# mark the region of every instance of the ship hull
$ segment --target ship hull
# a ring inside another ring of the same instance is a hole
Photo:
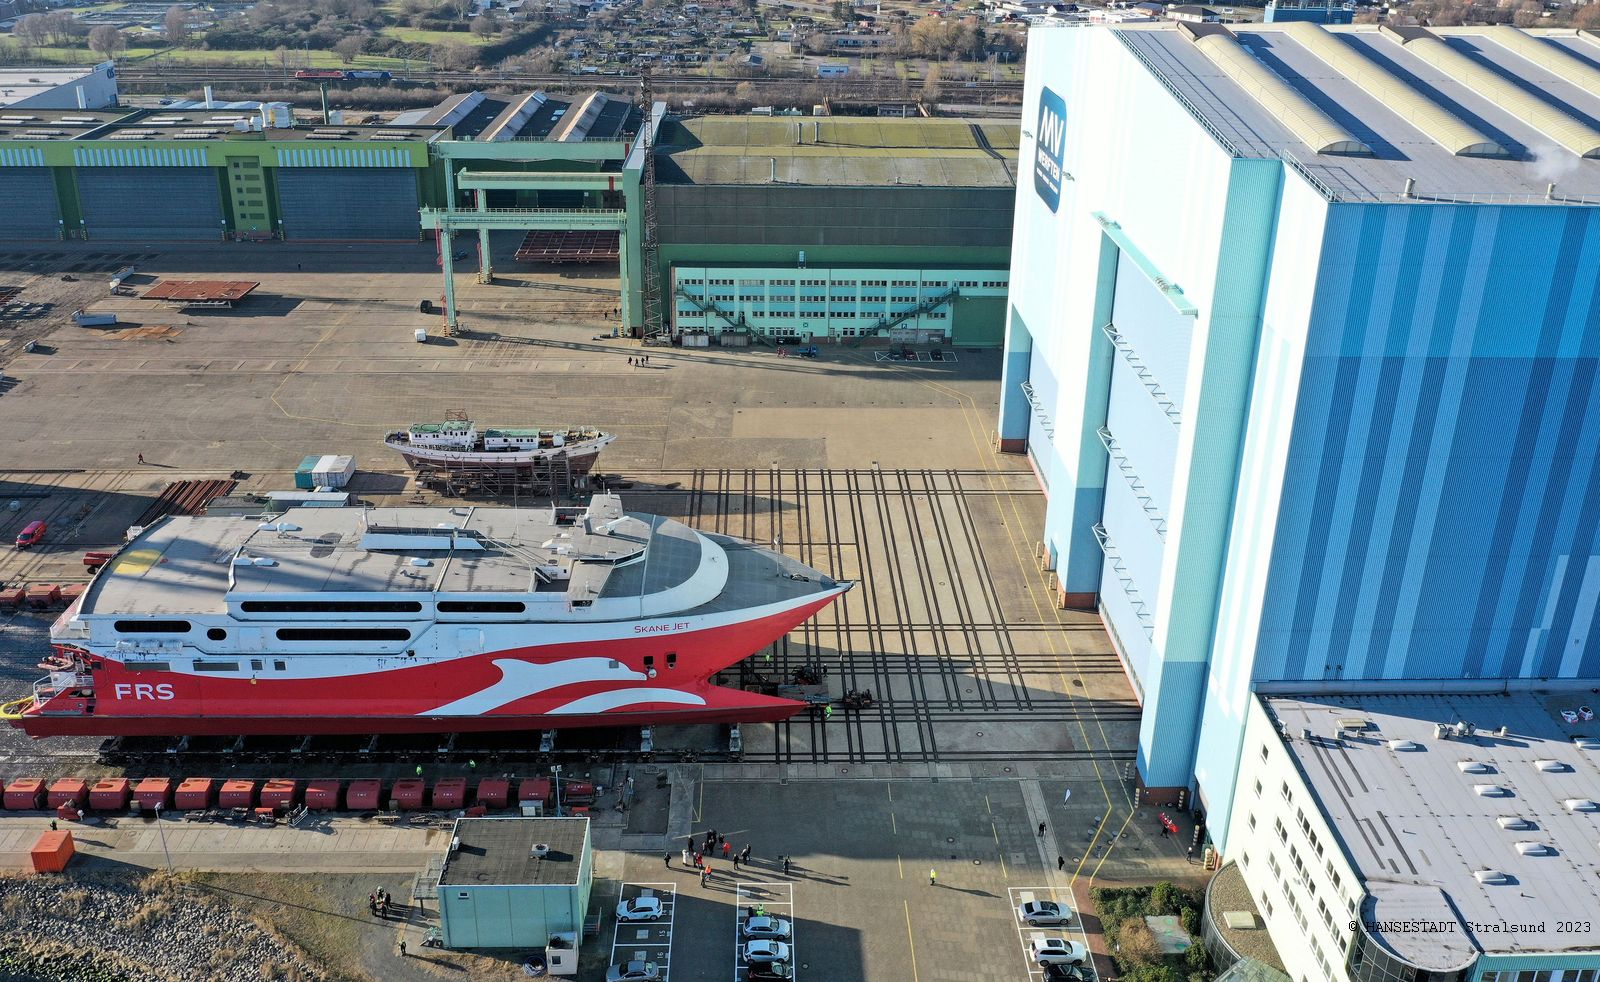
[[[575,478],[587,476],[593,468],[599,456],[599,450],[570,456],[530,456],[506,453],[436,453],[393,447],[399,451],[408,465],[414,469],[429,468],[450,469],[530,476],[546,474],[554,463],[560,463]]]
[[[67,690],[35,705],[11,723],[33,736],[317,735],[454,732],[774,721],[787,718],[804,708],[801,703],[712,684],[715,673],[772,643],[838,597],[846,587],[752,612],[749,618],[700,623],[693,620],[633,625],[639,636],[531,645],[418,661],[392,655],[352,659],[336,656],[310,656],[325,674],[287,678],[266,671],[248,679],[128,667],[107,653],[88,652],[93,690]],[[275,659],[269,651],[262,656],[263,666]]]

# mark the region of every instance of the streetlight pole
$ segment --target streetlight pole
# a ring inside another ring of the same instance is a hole
[[[172,876],[172,864],[164,834],[164,828],[161,823],[161,804],[155,805],[156,822],[166,862],[167,872]]]

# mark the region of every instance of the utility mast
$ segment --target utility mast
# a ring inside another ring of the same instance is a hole
[[[663,319],[663,300],[659,262],[659,250],[656,205],[656,175],[654,146],[655,142],[652,126],[653,94],[650,68],[646,66],[641,69],[641,92],[644,117],[642,121],[641,140],[644,155],[641,178],[643,197],[643,227],[641,249],[643,271],[642,294],[643,318],[641,336],[647,339],[663,334],[667,329]]]

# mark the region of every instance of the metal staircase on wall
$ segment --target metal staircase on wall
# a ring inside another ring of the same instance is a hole
[[[935,297],[923,301],[915,307],[896,314],[892,317],[880,319],[873,329],[878,330],[891,329],[906,321],[930,312],[949,303],[958,296],[960,292],[959,287],[952,287]]]
[[[644,143],[641,179],[643,199],[641,257],[643,267],[643,314],[641,334],[644,339],[666,340],[672,330],[663,317],[663,296],[659,263],[659,249],[656,204],[655,132],[652,123],[654,101],[650,71],[645,67],[641,72],[641,95],[645,117],[641,130]]]
[[[1121,583],[1124,591],[1149,640],[1153,640],[1153,617],[1149,610],[1149,606],[1144,602],[1133,580],[1115,547],[1109,534],[1102,524],[1095,524],[1091,530],[1110,567]]]
[[[679,287],[675,292],[676,296],[687,300],[704,313],[718,317],[730,327],[736,330],[746,330],[748,326],[738,322],[735,318],[711,301],[695,295]]]
[[[1154,375],[1138,356],[1134,349],[1116,329],[1114,324],[1108,323],[1102,326],[1102,331],[1113,344],[1172,423],[1176,426],[1181,425],[1181,413],[1177,406],[1164,390]]]
[[[1097,436],[1141,505],[1144,511],[1154,526],[1159,537],[1165,542],[1167,530],[1167,523],[1158,506],[1111,432],[1105,427],[1099,427],[1097,431]]]

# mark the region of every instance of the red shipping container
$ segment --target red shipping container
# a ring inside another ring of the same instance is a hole
[[[30,850],[33,869],[39,872],[60,872],[65,870],[75,852],[74,840],[71,831],[45,831]]]
[[[26,595],[26,591],[20,587],[8,589],[0,589],[0,606],[11,607],[20,607],[24,601]]]
[[[45,789],[45,781],[39,778],[18,778],[6,784],[4,791],[4,807],[9,810],[31,810],[41,808]]]
[[[296,804],[299,792],[299,780],[279,778],[268,780],[262,787],[259,799],[260,806],[267,808],[275,808],[290,809]]]
[[[305,792],[305,803],[308,809],[331,810],[338,810],[340,791],[342,782],[335,779],[325,779],[308,781]]]
[[[426,789],[424,780],[416,778],[397,780],[393,786],[389,796],[389,801],[392,807],[402,810],[414,810],[422,808]]]
[[[61,820],[76,821],[80,818],[80,808],[74,803],[65,803],[57,807],[56,812],[57,818]]]
[[[215,782],[212,778],[192,777],[183,780],[176,790],[175,807],[180,810],[202,810],[212,807]]]
[[[551,780],[547,778],[535,778],[533,779],[524,779],[519,782],[516,801],[520,804],[524,802],[539,802],[548,804],[551,800]]]
[[[60,599],[60,587],[53,584],[31,584],[26,587],[26,598],[29,605],[36,608],[44,608],[57,604]]]
[[[431,801],[433,809],[454,809],[462,807],[465,801],[467,782],[465,778],[453,778],[439,781],[434,785]]]
[[[510,796],[510,780],[497,778],[482,780],[478,786],[476,801],[488,807],[502,808],[507,806]]]
[[[56,808],[73,801],[78,807],[86,807],[88,786],[85,781],[75,778],[61,778],[52,783],[49,787],[47,803],[50,808]]]
[[[346,793],[346,809],[354,811],[377,810],[381,807],[381,781],[373,779],[362,779],[349,782]]]
[[[141,779],[134,788],[133,799],[144,811],[171,807],[172,782],[170,778],[154,777]]]
[[[64,604],[69,606],[86,592],[88,585],[83,583],[75,583],[62,586],[60,590],[60,599]]]
[[[218,797],[218,806],[223,808],[254,807],[256,783],[252,780],[238,779],[231,779],[223,782]]]
[[[591,782],[569,781],[563,784],[561,788],[561,796],[563,803],[569,802],[576,803],[592,803],[595,798],[595,787]]]
[[[97,810],[119,811],[127,808],[131,790],[130,780],[123,777],[100,779],[89,790],[89,808]]]

